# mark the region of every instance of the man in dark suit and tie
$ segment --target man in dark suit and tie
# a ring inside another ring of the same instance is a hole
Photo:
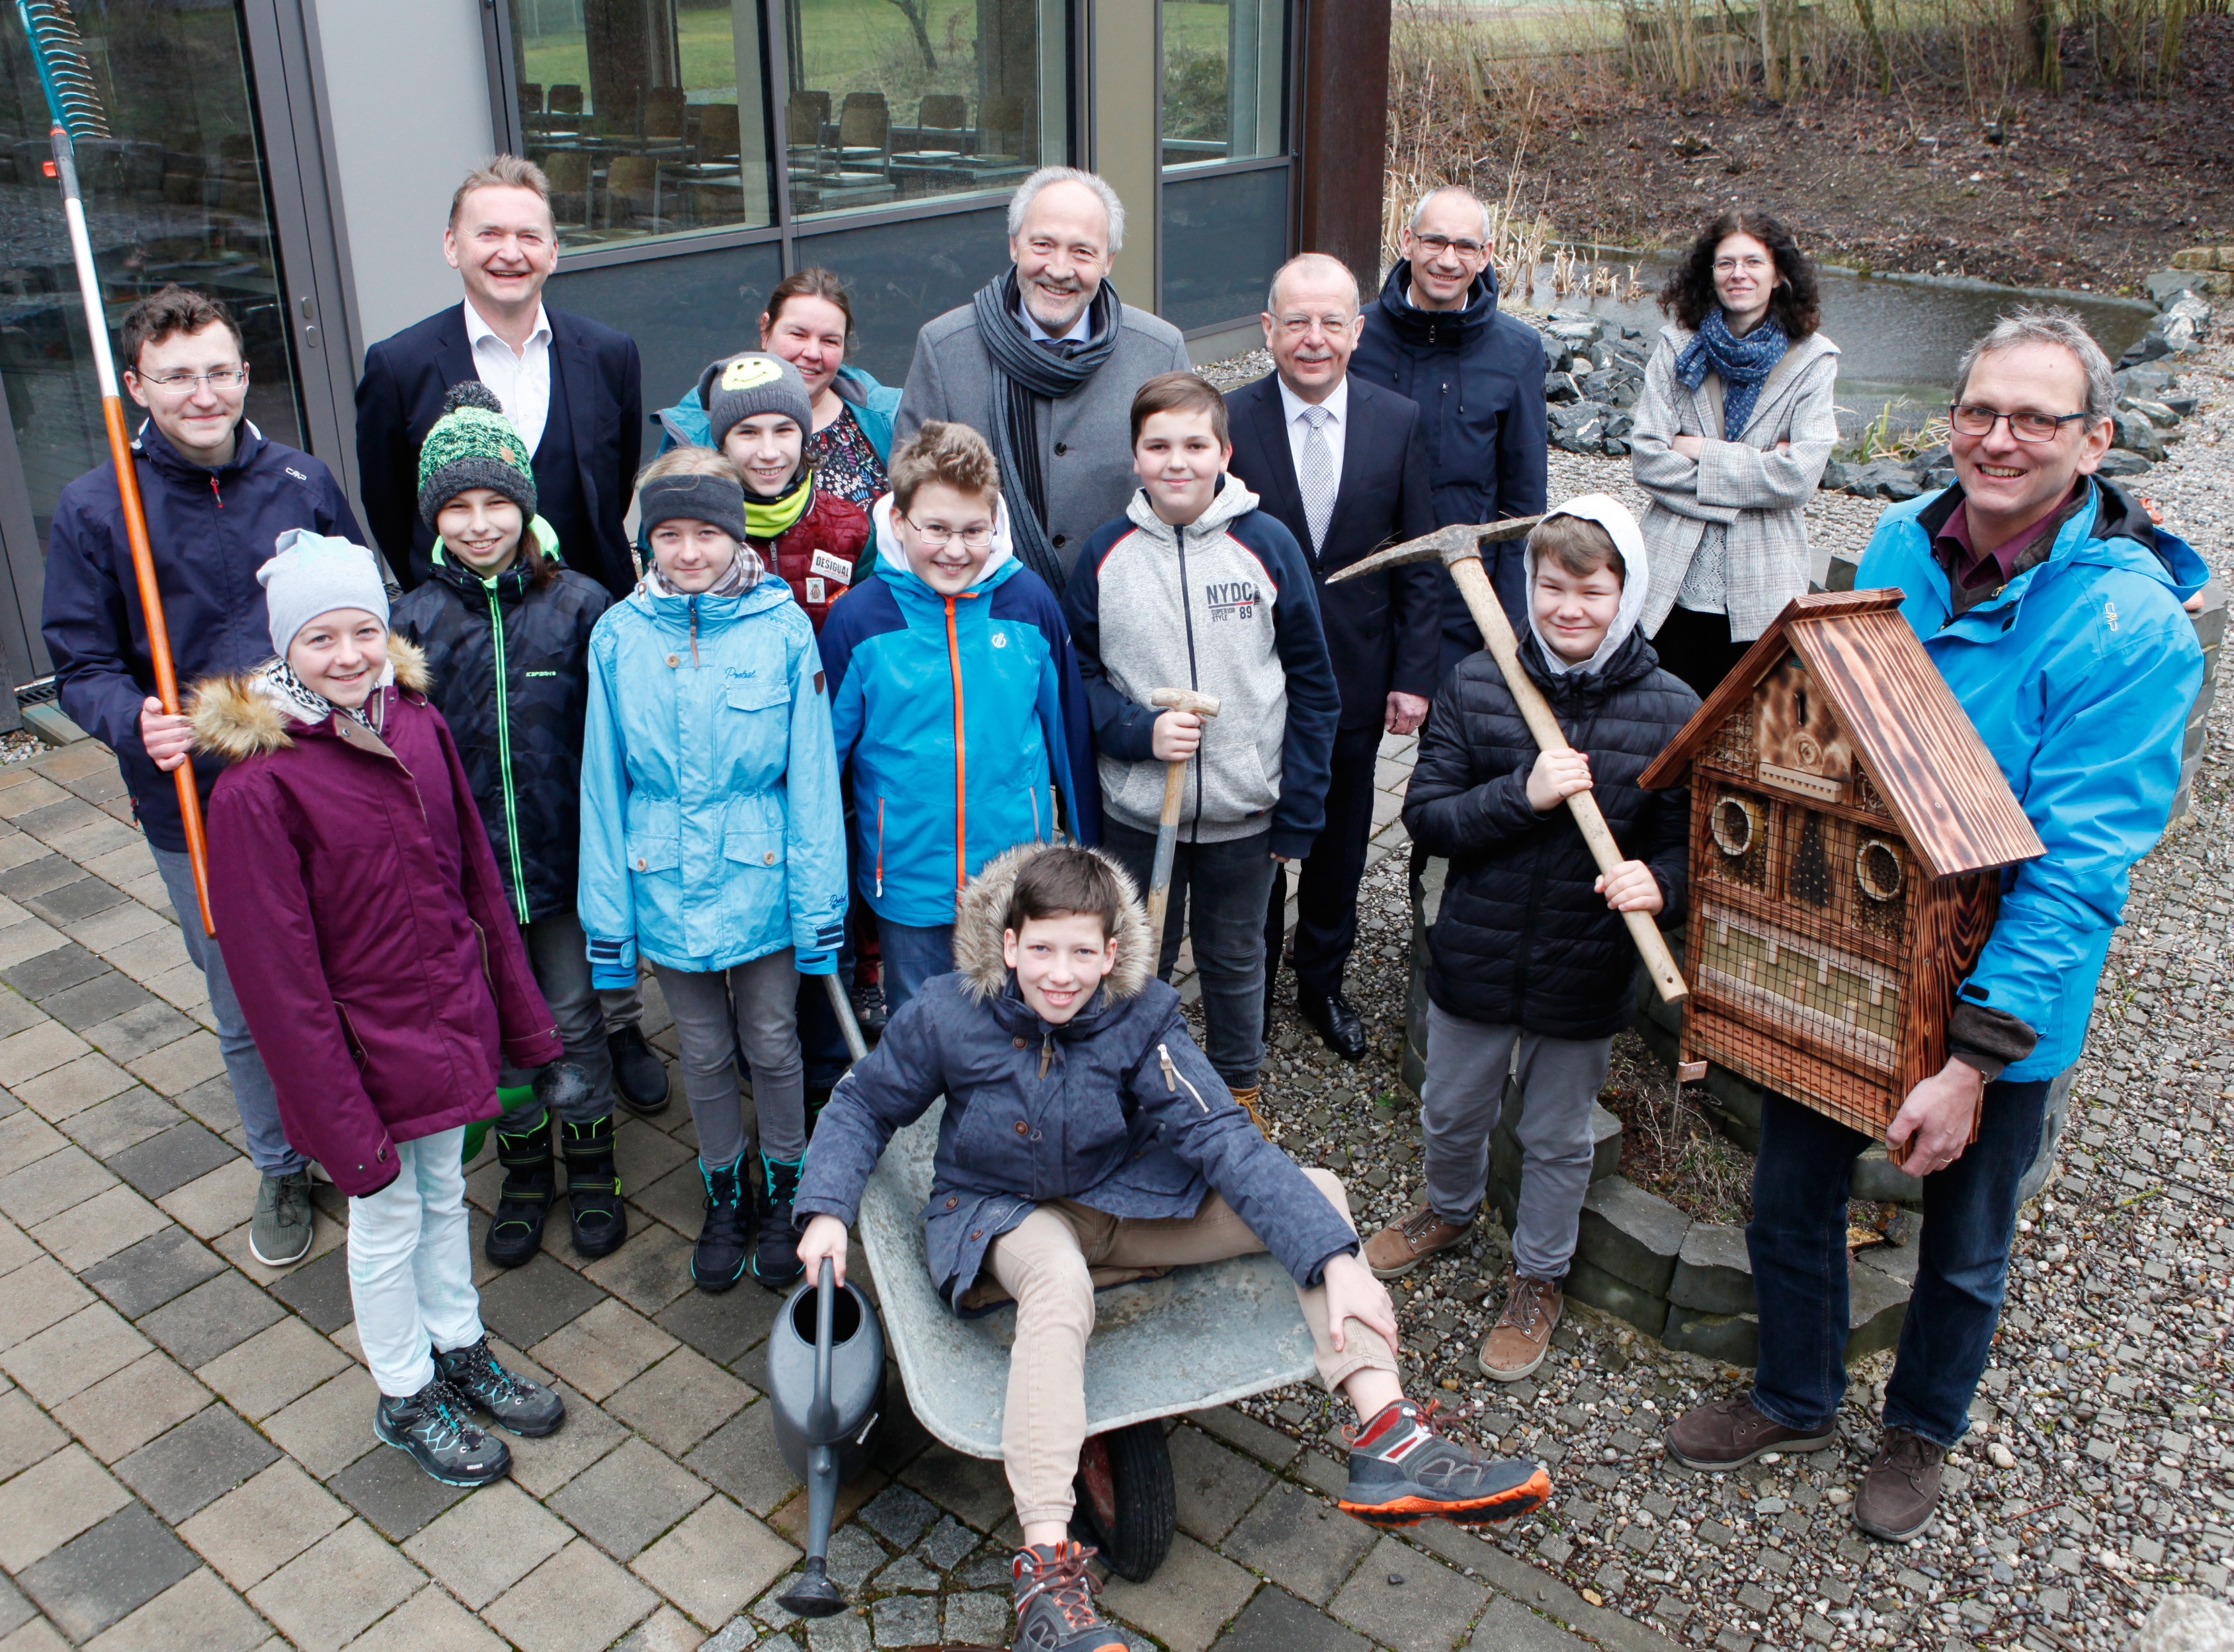
[[[465,179],[454,195],[443,253],[462,278],[464,300],[369,348],[356,393],[356,440],[365,521],[399,583],[408,591],[429,576],[434,538],[418,507],[420,448],[452,385],[477,377],[494,393],[531,453],[539,515],[555,532],[562,559],[621,598],[635,589],[637,573],[624,523],[639,462],[643,421],[639,354],[631,337],[585,317],[545,309],[539,296],[558,256],[547,179],[537,165],[513,155],[499,155]],[[618,1094],[637,1113],[656,1113],[668,1105],[668,1073],[641,1030],[642,994],[634,987],[602,994]]]
[[[356,393],[356,442],[366,521],[400,584],[409,590],[428,575],[433,538],[417,507],[419,451],[451,385],[477,376],[494,392],[532,454],[540,514],[557,533],[562,558],[621,597],[632,591],[637,577],[623,520],[630,499],[643,429],[638,352],[632,338],[594,321],[544,307],[539,296],[558,255],[548,184],[539,167],[505,154],[468,176],[454,194],[443,251],[464,283],[465,299],[370,348]]]
[[[1435,525],[1417,405],[1405,397],[1349,376],[1348,365],[1361,333],[1360,296],[1355,276],[1336,258],[1306,252],[1276,274],[1263,322],[1276,373],[1228,395],[1233,442],[1232,470],[1305,548],[1314,571],[1323,625],[1342,699],[1323,830],[1301,871],[1295,947],[1298,1009],[1333,1050],[1352,1061],[1366,1051],[1364,1027],[1341,989],[1355,931],[1355,900],[1372,828],[1378,747],[1382,735],[1414,733],[1427,714],[1440,662],[1440,566],[1421,564],[1328,587],[1326,578],[1388,545],[1429,532]],[[1267,1022],[1279,962],[1286,891],[1284,872],[1276,878],[1267,919]]]

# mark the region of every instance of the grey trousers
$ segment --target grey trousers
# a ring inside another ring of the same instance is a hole
[[[1608,1074],[1611,1038],[1573,1041],[1527,1034],[1516,1026],[1481,1024],[1452,1015],[1429,1003],[1422,1112],[1427,1199],[1436,1214],[1453,1223],[1471,1222],[1486,1195],[1490,1139],[1499,1119],[1506,1079],[1516,1068],[1523,1109],[1516,1127],[1524,1158],[1512,1252],[1517,1272],[1530,1278],[1555,1282],[1564,1278],[1573,1255],[1594,1150],[1591,1113]]]
[[[550,1009],[568,1059],[583,1068],[590,1082],[586,1090],[561,1113],[565,1121],[583,1124],[612,1112],[612,1068],[600,994],[592,987],[585,935],[577,915],[570,911],[532,921],[520,931],[532,973]],[[504,1114],[499,1126],[511,1132],[533,1126],[544,1106],[538,1100]],[[508,1087],[533,1084],[536,1071],[505,1068],[500,1073],[499,1086]]]
[[[272,1081],[258,1051],[230,980],[219,944],[204,931],[188,854],[148,845],[177,917],[186,950],[204,975],[217,1025],[221,1054],[245,1131],[249,1156],[258,1172],[269,1178],[303,1172],[307,1160],[285,1139]]]
[[[610,1034],[616,1034],[640,1024],[643,1012],[643,1004],[640,985],[633,985],[624,988],[601,989],[598,994],[603,1011],[605,1030]]]
[[[804,1068],[795,1022],[799,979],[793,949],[786,948],[722,972],[685,972],[654,964],[677,1035],[685,1090],[698,1137],[701,1163],[715,1170],[736,1162],[748,1145],[741,1113],[737,1056],[741,1049],[749,1068],[761,1151],[765,1157],[787,1162],[800,1160],[806,1151]]]

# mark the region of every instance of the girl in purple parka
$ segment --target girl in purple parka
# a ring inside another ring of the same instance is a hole
[[[323,1166],[349,1201],[348,1257],[353,1310],[366,1361],[380,1391],[375,1430],[440,1481],[473,1486],[505,1475],[509,1450],[474,1424],[476,1411],[515,1433],[541,1436],[559,1427],[565,1408],[555,1392],[506,1371],[493,1356],[477,1309],[461,1152],[464,1126],[496,1115],[498,1061],[539,1068],[562,1053],[552,1017],[532,977],[487,836],[448,728],[427,700],[423,656],[388,631],[389,604],[372,553],[345,540],[294,529],[260,570],[277,656],[258,670],[203,682],[191,708],[197,746],[230,761],[212,797],[209,834],[211,905],[219,934],[251,936],[234,977],[258,1049],[271,1073],[288,1141]]]

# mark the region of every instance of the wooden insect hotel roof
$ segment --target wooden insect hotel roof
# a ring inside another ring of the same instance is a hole
[[[1898,590],[1802,595],[1791,602],[1639,780],[1647,788],[1680,784],[1698,749],[1727,719],[1744,709],[1759,682],[1788,655],[1796,655],[1833,704],[1875,786],[1913,849],[1936,879],[2041,856],[2045,849],[1983,741],[1899,611],[1904,595]]]

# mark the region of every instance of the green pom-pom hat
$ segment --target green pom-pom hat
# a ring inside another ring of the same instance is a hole
[[[529,450],[493,393],[478,380],[466,380],[452,387],[446,395],[443,411],[422,442],[420,457],[418,507],[421,518],[431,530],[442,506],[462,493],[475,487],[488,488],[518,506],[526,522],[536,515],[537,493]]]

